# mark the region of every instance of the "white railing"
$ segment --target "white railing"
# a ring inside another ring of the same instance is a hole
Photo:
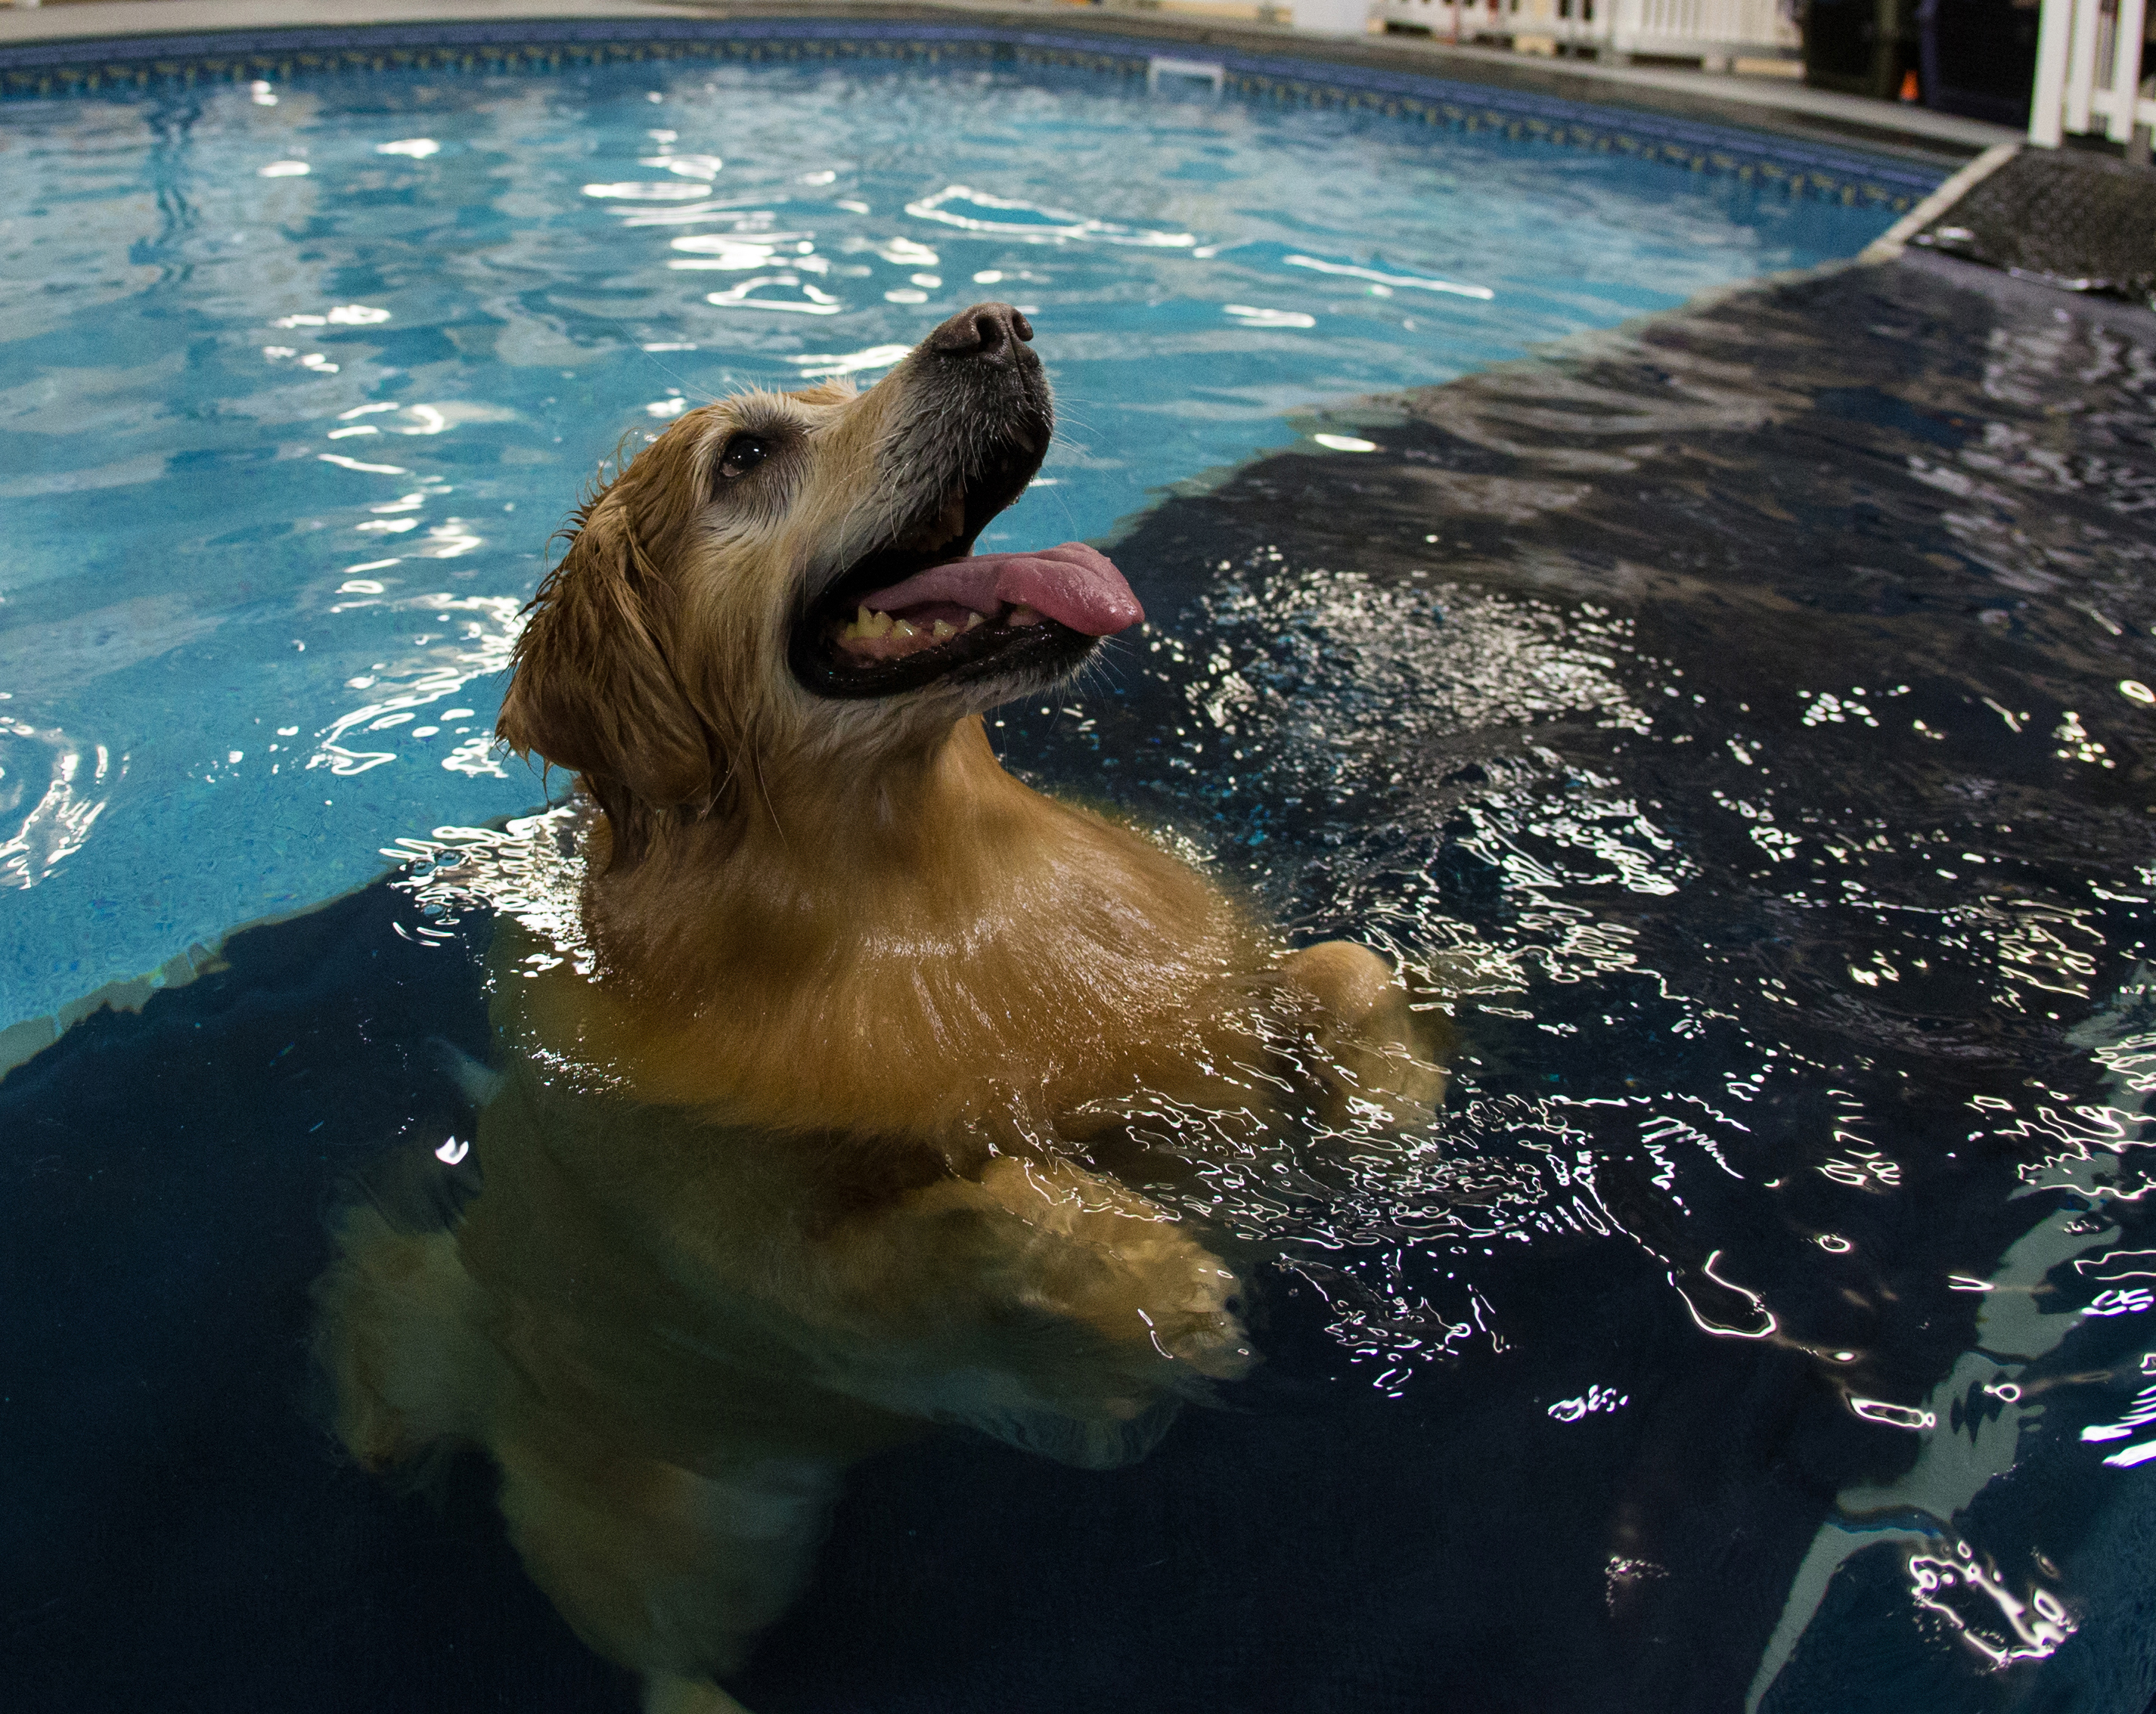
[[[2087,134],[2101,130],[2112,141],[2128,142],[2137,126],[2156,126],[2156,100],[2141,92],[2139,71],[2146,23],[2145,0],[2043,0],[2030,137],[2040,146],[2057,146],[2065,133]]]
[[[1370,14],[1378,23],[1400,22],[1449,40],[1502,40],[1525,52],[1591,49],[1602,59],[1640,55],[1697,59],[1711,69],[1725,69],[1738,56],[1792,56],[1800,46],[1800,33],[1779,0],[1378,0]]]

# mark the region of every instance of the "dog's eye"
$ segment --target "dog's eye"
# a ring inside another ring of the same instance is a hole
[[[771,442],[763,436],[750,434],[734,435],[726,444],[719,465],[721,475],[726,479],[737,480],[747,475],[766,460],[773,449]]]

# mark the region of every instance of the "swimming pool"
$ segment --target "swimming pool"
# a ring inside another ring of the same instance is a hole
[[[543,792],[489,749],[495,675],[554,526],[616,444],[710,393],[839,373],[869,380],[952,308],[997,295],[1031,308],[1062,393],[1064,437],[1036,489],[989,540],[1099,536],[1159,493],[1291,438],[1284,410],[1390,386],[1437,381],[1738,279],[1851,254],[1889,223],[1892,205],[1793,193],[1789,174],[1691,172],[1618,151],[1522,141],[1342,111],[1296,111],[1056,68],[746,65],[689,60],[536,74],[368,72],[351,80],[256,79],[7,106],[10,185],[4,485],[15,533],[6,583],[3,875],[13,889],[0,966],[0,1029],[48,1016],[110,983],[200,962],[233,927],[305,908],[382,872],[382,845],[532,807]]]
[[[1152,626],[1112,676],[1004,713],[1005,758],[1030,778],[1106,798],[1249,886],[1302,937],[1353,934],[1394,952],[1449,996],[1455,1084],[1417,1174],[1260,1162],[1270,1179],[1197,1185],[1188,1205],[1276,1265],[1255,1291],[1265,1365],[1137,1465],[1081,1472],[957,1436],[898,1449],[861,1469],[813,1582],[734,1688],[758,1709],[1763,1708],[1768,1714],[1949,1707],[2137,1713],[2155,1686],[2139,1641],[2148,1592],[2143,1109],[2155,350],[2145,316],[2092,309],[1949,264],[1824,271],[1614,332],[1701,287],[1851,252],[1887,213],[1791,200],[1735,176],[1337,113],[1237,107],[1063,73],[802,70],[728,74],[778,108],[980,113],[984,151],[1040,134],[1086,170],[988,183],[981,159],[806,187],[840,162],[776,156],[747,196],[770,223],[680,249],[641,218],[718,200],[745,144],[698,138],[663,111],[706,84],[707,67],[463,82],[367,121],[362,167],[381,175],[367,249],[407,256],[402,275],[335,273],[338,221],[299,209],[305,323],[232,333],[236,398],[276,394],[279,485],[226,530],[238,485],[200,490],[166,582],[120,596],[192,592],[223,565],[226,605],[152,610],[166,650],[101,675],[77,666],[82,703],[252,724],[265,681],[300,717],[288,752],[109,803],[88,837],[14,898],[54,913],[38,947],[79,945],[86,901],[64,890],[111,833],[126,848],[218,861],[170,891],[218,931],[277,908],[214,887],[285,862],[324,893],[413,859],[388,883],[239,937],[228,964],[159,995],[138,1016],[102,1014],[0,1083],[0,1135],[22,1191],[4,1251],[23,1354],[9,1385],[24,1539],[9,1595],[23,1674],[39,1706],[99,1706],[155,1681],[170,1700],[318,1706],[632,1706],[524,1582],[475,1465],[452,1469],[434,1508],[381,1492],[309,1427],[306,1282],[321,1269],[322,1211],[398,1138],[422,1162],[467,1123],[442,1042],[483,1053],[487,1029],[473,963],[492,910],[542,910],[562,874],[556,830],[524,779],[439,766],[478,726],[506,623],[423,597],[515,603],[569,485],[638,418],[698,385],[783,378],[921,331],[942,301],[911,276],[1029,273],[1042,344],[1073,417],[1010,529],[1074,536],[1118,525]],[[559,162],[476,260],[438,235],[489,225],[462,197],[401,254],[417,185],[470,100],[615,142],[605,171]],[[126,398],[44,420],[85,470],[131,457]],[[1537,263],[1471,265],[1532,194],[1598,226],[1586,254],[1560,219],[1512,235]],[[393,355],[399,297],[446,267],[471,299]],[[331,151],[249,152],[229,113],[228,182],[303,159],[270,189],[330,178]],[[823,270],[666,268],[727,246],[829,260]],[[236,403],[206,411],[244,471],[270,436]],[[1470,177],[1511,188],[1449,230],[1424,223]],[[1129,162],[1164,147],[1201,174],[1131,189]],[[711,184],[711,196],[584,196],[584,186]],[[360,111],[403,85],[355,81],[338,96]],[[23,598],[64,601],[80,554]],[[837,311],[738,310],[758,290]]]

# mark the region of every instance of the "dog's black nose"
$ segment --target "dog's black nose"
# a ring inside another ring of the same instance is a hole
[[[925,342],[932,351],[955,358],[985,358],[1007,361],[1020,343],[1031,341],[1033,331],[1025,316],[1012,305],[992,302],[976,305],[957,314],[932,332]]]

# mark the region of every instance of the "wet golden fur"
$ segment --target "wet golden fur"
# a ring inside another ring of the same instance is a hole
[[[445,1439],[484,1445],[501,1470],[503,1513],[533,1575],[592,1645],[646,1676],[651,1708],[730,1708],[717,1685],[798,1585],[843,1467],[924,1421],[957,1422],[1080,1463],[1108,1464],[1142,1451],[1177,1406],[1250,1365],[1234,1271],[1184,1219],[1070,1155],[1149,1093],[1247,1109],[1252,1085],[1216,1090],[1223,1066],[1263,1060],[1268,1029],[1325,1037],[1342,1093],[1405,1104],[1433,1093],[1400,991],[1373,954],[1337,942],[1292,957],[1214,887],[1155,843],[1103,816],[1032,792],[998,765],[980,716],[1013,685],[943,686],[872,702],[819,699],[788,670],[787,639],[803,594],[890,534],[964,454],[922,440],[920,356],[875,387],[741,397],[685,414],[588,505],[524,632],[499,729],[512,747],[578,772],[598,808],[585,846],[588,976],[505,924],[491,955],[499,1081],[478,1122],[481,1192],[450,1230],[429,1230],[363,1206],[344,1217],[340,1260],[322,1286],[325,1357],[338,1386],[340,1434],[369,1465],[406,1461]],[[713,503],[715,462],[747,424],[783,442],[770,480]]]

